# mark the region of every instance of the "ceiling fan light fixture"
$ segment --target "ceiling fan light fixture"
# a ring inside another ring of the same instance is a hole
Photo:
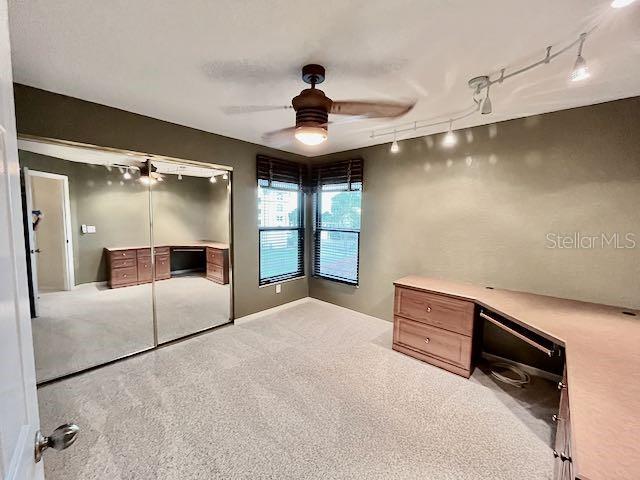
[[[611,3],[611,7],[616,8],[622,8],[627,6],[634,2],[636,0],[613,0]]]
[[[328,136],[327,129],[321,126],[298,126],[295,131],[295,138],[302,143],[309,146],[315,146],[320,144],[327,140]]]

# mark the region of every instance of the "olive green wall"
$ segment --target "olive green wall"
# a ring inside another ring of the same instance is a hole
[[[385,319],[392,320],[393,281],[409,273],[640,309],[640,109],[640,97],[509,121],[460,131],[458,145],[448,150],[441,146],[442,134],[400,142],[400,153],[390,154],[389,143],[314,159],[321,161],[359,156],[365,159],[361,233],[360,288],[318,279],[309,279],[310,296]],[[636,247],[627,249],[609,247],[588,249],[548,248],[547,234],[577,232],[586,235],[633,233]]]
[[[257,190],[256,184],[255,161],[257,153],[290,160],[305,161],[303,157],[240,141],[101,105],[17,84],[14,89],[18,130],[19,134],[27,134],[162,155],[229,166],[233,168],[233,186],[232,191],[234,246],[234,274],[235,316],[239,317],[308,296],[308,283],[306,277],[282,284],[282,293],[276,295],[274,287],[258,288]]]

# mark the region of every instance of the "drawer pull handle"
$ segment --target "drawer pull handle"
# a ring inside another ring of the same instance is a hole
[[[559,455],[557,451],[555,450],[553,450],[553,454],[554,458],[559,458]]]
[[[427,306],[426,310],[427,312],[431,312],[431,310],[432,310],[430,306]]]
[[[424,342],[428,344],[430,343],[430,337],[429,339],[428,337],[424,339]]]
[[[567,385],[563,382],[561,380],[558,384],[558,388],[559,390],[566,389]]]
[[[566,455],[566,453],[561,451],[560,456],[561,461],[565,462],[566,461],[570,462],[572,461],[570,456]]]
[[[123,274],[123,278],[126,278],[127,276],[127,274]]]
[[[563,419],[556,414],[555,413],[552,417],[552,421],[555,423],[559,422],[557,421]]]

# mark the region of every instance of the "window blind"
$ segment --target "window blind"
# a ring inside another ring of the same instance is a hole
[[[257,160],[259,252],[259,285],[265,285],[304,275],[304,250],[303,187],[306,182],[306,166],[297,163],[258,155]]]
[[[355,285],[359,284],[359,255],[361,212],[361,197],[363,182],[363,162],[360,158],[317,165],[312,167],[311,178],[314,195],[314,229],[313,274],[318,277]]]

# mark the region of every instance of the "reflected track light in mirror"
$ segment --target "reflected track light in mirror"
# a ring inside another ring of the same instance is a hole
[[[129,168],[128,168],[124,171],[123,178],[126,180],[128,180],[132,178]]]

